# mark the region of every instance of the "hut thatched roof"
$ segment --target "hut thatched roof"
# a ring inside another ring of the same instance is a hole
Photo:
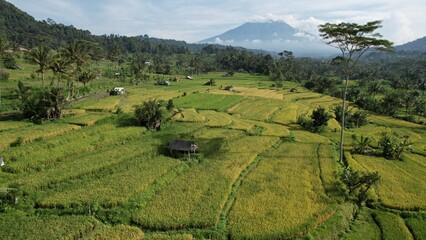
[[[169,142],[169,149],[170,151],[174,150],[181,151],[190,151],[195,152],[196,149],[198,149],[198,145],[193,142],[191,142],[183,140],[174,140]]]

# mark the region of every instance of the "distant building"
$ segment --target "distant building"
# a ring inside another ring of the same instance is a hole
[[[116,87],[112,90],[114,91],[118,94],[124,94],[125,93],[125,89],[122,87]]]
[[[190,152],[195,153],[198,148],[198,146],[196,143],[188,141],[182,140],[174,140],[169,142],[169,146],[168,146],[170,153],[173,153],[177,155],[181,154],[182,155],[186,153],[188,153],[189,158],[190,156]]]

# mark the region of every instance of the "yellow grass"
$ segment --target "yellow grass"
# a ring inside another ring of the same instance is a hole
[[[265,121],[269,119],[275,111],[277,111],[282,103],[282,101],[273,99],[251,98],[245,100],[231,108],[227,112],[238,115],[242,118],[261,121]]]
[[[317,156],[317,144],[285,143],[261,160],[257,168],[250,173],[240,188],[237,199],[229,215],[229,221],[230,231],[233,239],[279,239],[300,237],[300,233],[305,234],[308,229],[312,229],[329,217],[333,211],[329,202],[320,195],[324,193],[321,187],[321,181],[318,175],[319,170],[315,160]]]
[[[292,131],[292,133],[295,138],[296,142],[309,143],[318,143],[329,144],[330,142],[331,141],[327,138],[307,131],[299,130],[295,130],[297,131]]]
[[[409,161],[408,157],[405,161],[387,160],[383,158],[359,155],[353,155],[354,159],[370,172],[378,171],[381,178],[377,185],[376,192],[383,203],[387,206],[404,210],[422,209],[426,209],[426,202],[423,200],[426,199],[426,178],[426,169],[422,167],[413,161]]]
[[[232,122],[233,117],[226,113],[213,111],[209,110],[210,111],[200,111],[200,114],[206,118],[207,120],[206,125],[210,127],[224,127],[230,125]]]
[[[32,125],[31,127],[15,129],[5,132],[1,132],[0,145],[0,150],[6,149],[12,144],[16,142],[21,140],[22,144],[23,144],[39,139],[51,137],[59,135],[69,131],[80,129],[80,126],[62,123],[57,123],[53,124],[37,125]]]
[[[14,121],[0,121],[0,132],[1,132],[14,129],[21,129],[23,128],[32,126],[33,124],[28,122]]]
[[[189,109],[183,109],[183,111],[174,115],[172,119],[176,121],[183,122],[203,122],[207,121],[206,117],[199,113],[195,109],[191,108]]]
[[[104,113],[98,112],[92,112],[94,113],[89,113],[82,115],[76,115],[65,118],[64,121],[65,122],[72,124],[74,124],[84,126],[90,126],[94,125],[100,120],[107,117],[111,116],[111,114]]]
[[[209,93],[216,94],[224,94],[235,95],[248,96],[266,98],[279,100],[283,100],[283,94],[278,91],[274,90],[264,89],[251,88],[245,87],[234,87],[234,91],[232,92],[224,90],[218,89],[214,89],[209,91]]]
[[[220,212],[226,201],[231,190],[231,186],[241,173],[256,157],[260,153],[271,147],[277,140],[277,138],[267,137],[235,137],[230,139],[225,135],[225,141],[221,147],[214,149],[213,154],[204,157],[203,161],[180,176],[157,195],[154,198],[148,205],[146,209],[142,209],[135,213],[134,217],[134,221],[146,227],[152,228],[169,229],[176,229],[198,227],[210,227],[216,225],[219,220]]]
[[[94,103],[88,105],[84,105],[82,108],[87,110],[106,111],[114,111],[120,103],[123,96],[107,96],[107,97],[99,99]]]

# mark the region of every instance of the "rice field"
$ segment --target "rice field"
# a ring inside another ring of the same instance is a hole
[[[32,126],[33,124],[28,122],[24,122],[10,121],[0,121],[0,133],[2,133],[2,134],[6,131],[16,129],[20,129]]]
[[[372,114],[368,118],[370,123],[360,128],[345,130],[345,159],[354,170],[370,172],[378,171],[382,179],[368,192],[372,203],[358,209],[354,203],[344,201],[338,176],[342,168],[338,160],[339,123],[331,118],[325,133],[317,134],[303,130],[296,122],[299,115],[309,113],[318,106],[328,107],[341,103],[339,99],[308,91],[296,83],[284,82],[284,89],[269,89],[271,82],[259,76],[237,73],[234,77],[222,78],[223,73],[194,76],[194,80],[182,80],[165,87],[143,82],[138,86],[125,86],[127,94],[119,96],[108,96],[104,93],[74,101],[61,120],[39,125],[23,121],[0,121],[0,150],[6,164],[0,168],[0,239],[254,239],[424,239],[426,228],[423,213],[426,209],[426,134],[424,126]],[[136,106],[149,99],[173,100],[176,115],[157,132],[140,127],[120,127],[118,109],[130,116]],[[371,147],[376,148],[383,133],[407,135],[412,143],[412,151],[403,152],[401,161],[391,161],[380,157],[351,154],[352,134],[372,137]],[[168,142],[175,139],[182,139],[196,142],[200,149],[189,158],[172,156],[167,149]],[[235,92],[220,90],[220,86],[234,85]],[[211,78],[216,80],[217,86],[203,86]],[[19,197],[13,200],[7,191],[16,191]],[[298,88],[298,92],[289,92],[292,87]]]
[[[38,240],[49,239],[74,239],[87,234],[95,229],[100,223],[95,220],[91,217],[79,216],[37,216],[31,217],[11,215],[2,214],[0,217],[0,239],[5,240],[30,239]]]
[[[371,240],[382,239],[381,236],[381,230],[379,226],[378,226],[372,216],[372,211],[365,208],[360,211],[360,212],[357,219],[354,222],[352,226],[350,231],[344,235],[342,239],[347,240]]]
[[[173,120],[181,122],[203,122],[207,121],[206,117],[199,113],[198,112],[197,110],[193,108],[188,108],[190,109],[181,109],[176,112],[172,118]]]
[[[213,94],[201,93],[196,93],[174,99],[174,105],[179,108],[195,108],[199,110],[215,110],[220,112],[224,112],[228,109],[232,107],[242,101],[245,97],[230,95]]]
[[[73,124],[83,126],[91,126],[96,124],[99,120],[112,116],[111,114],[99,112],[90,112],[90,113],[79,115],[75,115],[68,117],[64,118],[64,122],[71,124]]]
[[[250,99],[246,99],[232,108],[228,109],[228,112],[234,115],[238,115],[240,118],[261,121],[265,121],[269,120],[276,111],[281,107],[282,101],[273,99],[251,98]]]
[[[353,157],[362,167],[370,172],[378,171],[382,179],[379,181],[375,190],[383,204],[389,207],[404,210],[426,209],[426,202],[423,200],[426,199],[426,178],[426,169],[422,168],[413,161],[399,161],[387,160],[383,158],[369,156],[355,155]]]
[[[404,220],[397,215],[391,213],[383,212],[376,211],[375,213],[374,211],[374,218],[377,222],[383,234],[382,239],[391,240],[409,240],[413,239],[413,237],[410,232],[408,228],[406,226]]]
[[[151,200],[145,208],[138,210],[135,214],[133,220],[144,227],[152,229],[169,230],[187,228],[202,228],[215,226],[218,222],[222,208],[227,200],[232,185],[242,171],[261,153],[273,145],[277,140],[275,137],[244,137],[237,140],[227,139],[225,145],[215,151],[218,152],[210,157],[205,157],[201,163],[193,167],[182,175],[177,178],[168,186]]]
[[[300,237],[328,218],[333,212],[331,202],[324,196],[317,162],[317,145],[311,144],[284,143],[278,148],[270,152],[260,162],[256,169],[247,176],[239,190],[237,199],[229,216],[229,226],[232,239],[279,239]]]
[[[105,176],[100,177],[93,179],[89,179],[77,180],[68,184],[72,185],[71,189],[66,189],[60,188],[53,191],[49,191],[48,196],[40,201],[40,206],[51,208],[54,207],[64,207],[73,204],[81,204],[98,203],[102,206],[116,206],[121,205],[127,202],[132,198],[137,196],[143,192],[164,174],[178,165],[179,161],[175,159],[161,156],[151,156],[143,153],[139,157],[135,157],[131,161],[125,162]]]
[[[215,89],[208,92],[215,94],[225,94],[233,96],[244,96],[257,97],[270,99],[283,100],[283,94],[280,92],[276,90],[264,89],[253,88],[243,87],[234,87],[234,91],[228,91],[219,89]]]
[[[200,114],[205,117],[206,121],[207,119],[206,125],[210,127],[225,127],[229,125],[233,122],[233,117],[230,115],[226,113],[206,110],[207,111],[200,111]]]
[[[112,124],[102,124],[102,125],[85,128],[70,132],[66,134],[25,144],[21,146],[5,150],[2,154],[7,165],[3,167],[3,171],[15,173],[20,173],[32,170],[41,170],[49,167],[49,165],[67,158],[74,157],[80,154],[88,153],[96,150],[113,146],[138,137],[147,129],[134,127],[118,128]]]
[[[0,150],[6,149],[12,146],[17,146],[28,143],[33,141],[56,136],[71,131],[80,129],[80,126],[63,123],[56,123],[54,124],[30,125],[30,127],[18,128],[3,132],[1,132],[0,145]]]

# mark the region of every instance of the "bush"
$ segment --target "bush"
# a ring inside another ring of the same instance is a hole
[[[135,117],[137,118],[139,125],[144,126],[150,129],[160,130],[163,116],[164,116],[162,109],[161,102],[155,99],[156,100],[151,100],[143,102],[142,104],[136,107],[135,112]]]
[[[0,81],[4,81],[9,79],[10,74],[6,72],[6,71],[1,68],[0,69]]]
[[[299,124],[304,128],[312,132],[322,132],[327,125],[328,120],[332,117],[331,116],[328,112],[326,112],[324,108],[320,107],[316,109],[315,109],[310,117],[309,118],[306,114],[298,117],[298,124]]]
[[[368,124],[367,116],[368,116],[367,112],[361,110],[354,112],[352,112],[352,110],[345,109],[345,128],[357,128],[362,126]],[[342,117],[342,106],[340,105],[336,105],[333,110],[335,115],[335,119],[340,123],[341,123]]]
[[[382,155],[387,159],[392,159],[399,160],[403,151],[406,150],[410,150],[411,148],[411,144],[408,140],[409,136],[403,136],[402,138],[395,136],[390,136],[392,135],[385,133],[382,137],[379,142],[379,146],[382,150],[383,151]]]
[[[25,86],[20,82],[18,84],[18,94],[21,100],[21,109],[23,113],[24,118],[33,119],[53,119],[62,117],[62,111],[64,107],[66,102],[64,94],[61,88],[52,87],[48,89],[44,89],[40,91],[36,91],[30,88]]]

